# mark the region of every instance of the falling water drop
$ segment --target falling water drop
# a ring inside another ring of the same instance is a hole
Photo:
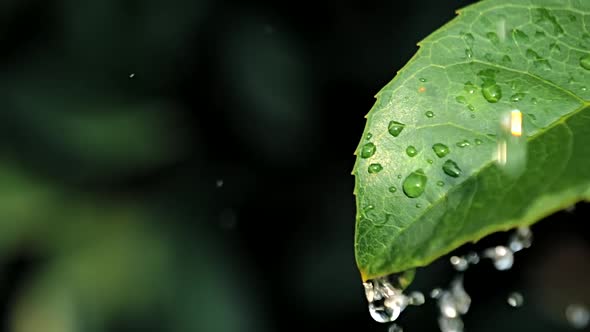
[[[522,295],[520,293],[516,292],[511,292],[507,298],[507,303],[512,307],[520,307],[523,305],[524,299]]]
[[[492,259],[494,265],[496,269],[501,271],[510,269],[513,265],[514,259],[513,253],[507,248],[503,246],[496,246],[495,248],[491,248],[487,249],[483,252],[484,257]]]
[[[523,173],[526,165],[526,141],[523,128],[522,113],[518,110],[513,110],[500,115],[500,124],[498,128],[497,143],[497,147],[495,153],[495,160],[505,174],[511,177],[516,177]],[[530,100],[534,103],[536,101]]]
[[[368,304],[369,311],[372,318],[377,322],[384,323],[395,321],[404,309],[409,305],[420,305],[424,303],[422,294],[417,292],[412,293],[408,296],[404,295],[402,289],[407,286],[413,276],[413,270],[401,274],[373,279],[363,283]]]
[[[587,307],[583,305],[579,304],[571,304],[567,306],[565,311],[565,315],[567,319],[571,326],[577,329],[583,329],[587,327],[590,322],[590,313]]]
[[[393,323],[389,326],[388,331],[389,332],[403,332],[403,328],[400,326],[394,323]]]

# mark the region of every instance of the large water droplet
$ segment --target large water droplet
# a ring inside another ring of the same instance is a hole
[[[498,247],[486,249],[483,253],[484,257],[492,259],[494,265],[497,270],[506,270],[510,269],[513,265],[514,259],[513,253],[507,248],[503,246],[496,246]]]
[[[590,54],[589,54],[580,58],[579,62],[581,67],[587,70],[590,70]]]
[[[421,196],[425,189],[427,181],[427,177],[424,173],[422,169],[418,169],[406,177],[403,183],[403,190],[406,195],[411,198],[415,198]]]
[[[528,43],[530,39],[529,38],[527,34],[520,30],[514,28],[513,33],[514,38],[519,44]]]
[[[444,144],[440,143],[437,143],[432,146],[432,148],[433,150],[438,157],[441,158],[445,157],[450,151],[449,147]]]
[[[417,155],[418,154],[418,150],[413,146],[412,147],[411,145],[406,148],[406,153],[409,157],[413,157]]]
[[[468,312],[471,302],[471,298],[465,291],[463,288],[463,284],[462,277],[459,277],[452,281],[450,289],[443,291],[437,290],[436,295],[433,289],[431,296],[438,299],[438,305],[440,313],[438,323],[442,332],[458,332],[463,331],[463,323],[460,316]]]
[[[500,100],[502,96],[502,92],[500,86],[495,83],[495,81],[486,81],[481,85],[482,90],[482,94],[485,99],[489,102],[491,103],[495,103],[499,101]]]
[[[514,93],[510,98],[511,101],[514,102],[518,102],[525,98],[525,94],[523,93]]]
[[[389,125],[388,126],[388,131],[392,136],[397,137],[398,137],[403,130],[405,126],[403,123],[395,121],[390,121]]]
[[[446,174],[452,177],[459,177],[462,171],[458,166],[457,163],[452,160],[449,159],[443,164],[442,168],[445,174]]]
[[[383,168],[381,164],[377,163],[375,163],[368,166],[368,172],[372,174],[380,172]]]
[[[367,143],[361,147],[361,158],[369,158],[375,154],[376,150],[376,146],[372,143]]]
[[[512,307],[520,307],[523,305],[524,301],[523,295],[517,292],[513,292],[509,294],[507,298],[507,303]]]
[[[428,111],[426,112],[425,113],[426,117],[430,118],[434,117],[434,113],[432,111]]]
[[[517,252],[523,249],[528,248],[532,245],[533,235],[531,230],[527,227],[520,227],[512,234],[508,242],[508,246],[512,252]]]
[[[567,319],[571,326],[577,329],[583,329],[587,327],[590,322],[590,312],[587,307],[581,304],[571,304],[566,307],[565,314]]]

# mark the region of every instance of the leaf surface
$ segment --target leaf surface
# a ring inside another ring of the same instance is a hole
[[[491,233],[531,224],[578,201],[590,198],[590,0],[485,0],[459,11],[457,17],[419,43],[419,51],[376,96],[376,103],[367,115],[366,127],[355,153],[357,159],[354,167],[356,204],[355,254],[358,267],[364,280],[423,266],[467,242],[474,242]],[[515,132],[505,138],[500,119],[515,110],[522,115],[522,137]],[[502,151],[507,152],[507,160],[502,159]]]

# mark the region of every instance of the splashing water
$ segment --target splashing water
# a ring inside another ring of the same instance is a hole
[[[501,271],[510,269],[513,265],[514,259],[513,252],[504,246],[495,246],[497,247],[486,249],[484,252],[484,257],[492,259],[493,262],[496,269]]]
[[[511,251],[515,253],[523,249],[528,248],[531,246],[533,238],[532,231],[527,227],[519,227],[515,233],[511,235],[508,245]]]
[[[388,331],[389,332],[403,332],[403,328],[400,326],[394,323],[393,323],[389,326]]]
[[[367,300],[369,303],[369,311],[373,319],[378,322],[383,323],[392,322],[396,320],[404,309],[409,305],[421,305],[425,302],[424,295],[419,292],[413,292],[408,295],[403,294],[401,282],[397,276],[390,276],[374,279],[363,283]],[[393,283],[390,279],[394,279]]]
[[[412,277],[398,274],[374,279],[363,283],[370,313],[374,320],[381,323],[394,322],[408,305],[418,306],[425,303],[425,296],[420,292],[412,292],[406,295],[402,291]],[[435,288],[430,291],[430,297],[436,300],[439,311],[438,323],[441,332],[463,332],[464,324],[461,317],[467,313],[471,305],[471,298],[463,286],[463,275],[461,274],[452,280],[448,289]],[[511,234],[506,247],[501,245],[485,249],[482,253],[470,252],[463,256],[450,256],[450,262],[454,269],[461,272],[466,271],[470,265],[478,264],[481,257],[491,259],[497,270],[508,270],[513,266],[515,253],[531,246],[533,238],[531,230],[527,227],[520,227]],[[586,307],[578,305],[570,305],[566,311],[566,316],[572,325],[586,327],[590,321],[590,314]],[[507,303],[513,307],[521,307],[524,301],[522,294],[513,291],[507,298]],[[393,323],[389,328],[389,332],[403,332],[403,328]]]
[[[463,287],[463,277],[459,276],[452,281],[449,290],[442,290],[435,295],[438,299],[438,306],[440,313],[438,321],[440,330],[443,332],[462,332],[464,327],[461,316],[467,313],[471,304],[471,299]]]

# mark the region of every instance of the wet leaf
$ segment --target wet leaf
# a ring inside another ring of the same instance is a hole
[[[474,242],[491,233],[531,224],[552,213],[581,200],[590,200],[590,143],[590,69],[590,36],[584,28],[584,16],[590,14],[590,1],[532,0],[528,1],[488,0],[462,9],[456,18],[419,43],[420,50],[377,95],[377,101],[367,116],[367,124],[356,152],[357,160],[353,171],[357,203],[355,249],[357,264],[364,280],[427,265],[437,258],[468,242]],[[516,133],[506,139],[520,141],[526,149],[508,150],[508,164],[504,165],[498,155],[504,138],[498,130],[503,113],[520,110],[524,131],[520,139]],[[358,154],[366,143],[374,144],[376,152],[366,159]],[[525,162],[520,172],[512,172],[510,158],[519,157]],[[392,124],[402,124],[403,130],[394,136],[389,129]],[[414,146],[419,153],[411,158],[406,153],[407,146]],[[382,166],[381,172],[370,172],[370,166],[377,164]],[[449,149],[437,154],[442,145]],[[391,191],[392,187],[405,189]]]

